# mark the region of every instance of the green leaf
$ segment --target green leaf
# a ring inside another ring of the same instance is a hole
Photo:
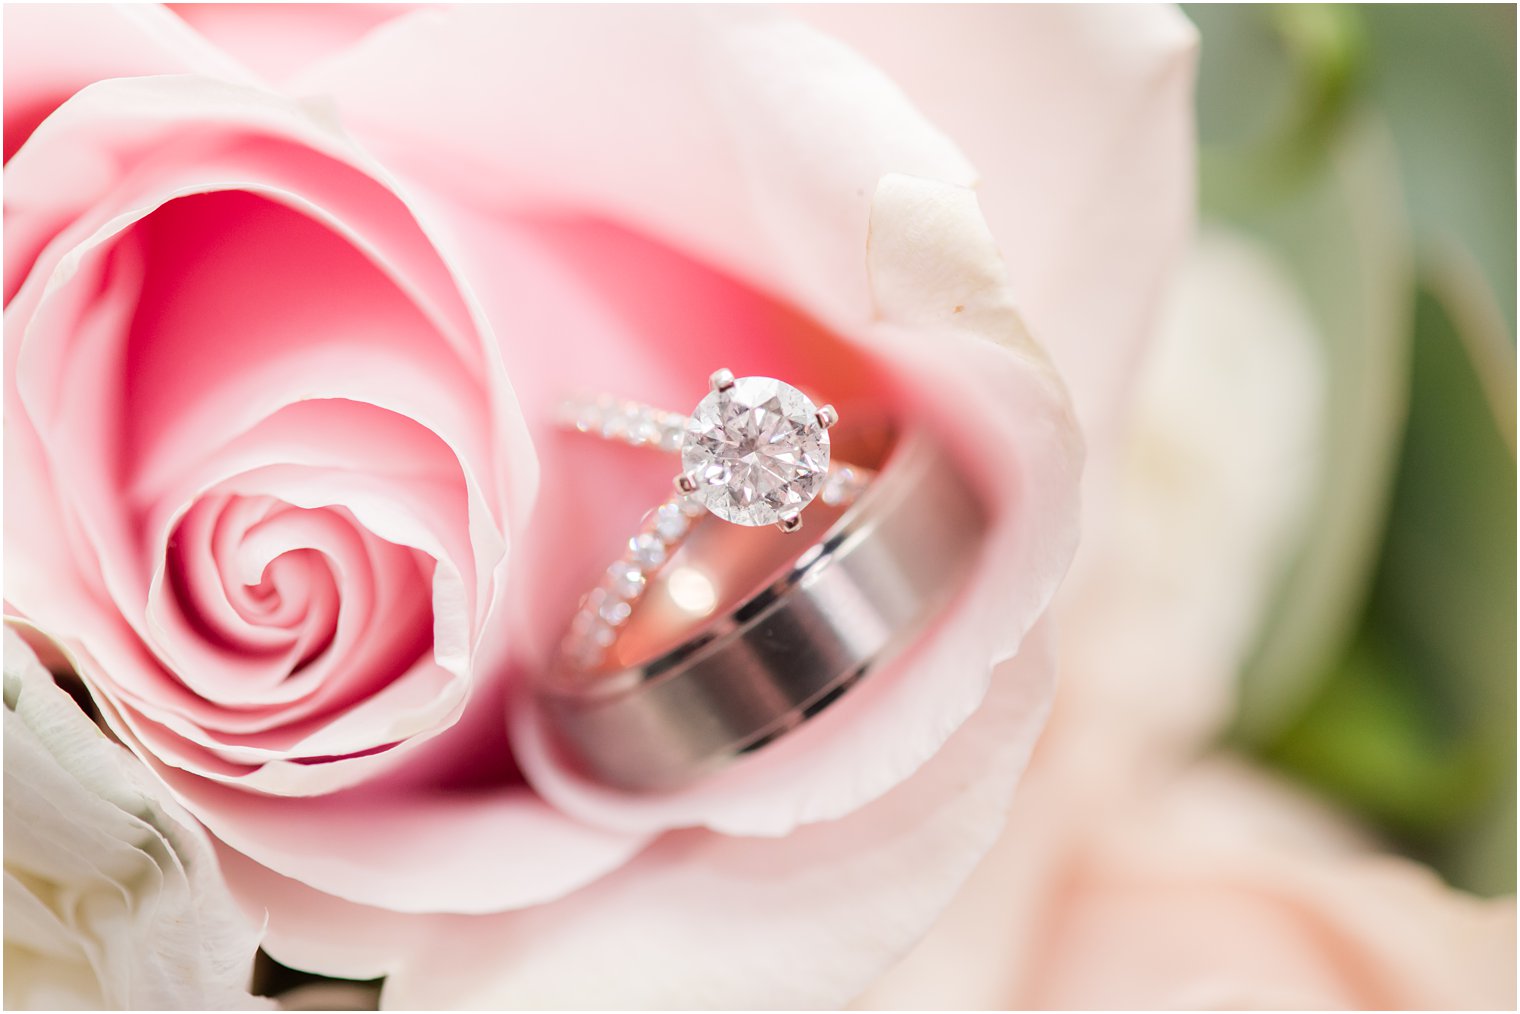
[[[1512,345],[1515,333],[1516,281],[1516,15],[1514,6],[1451,5],[1434,8],[1423,5],[1372,5],[1356,9],[1364,22],[1367,41],[1365,91],[1392,128],[1423,266],[1435,258],[1460,259],[1474,270],[1472,283],[1490,291]]]
[[[1416,323],[1411,408],[1390,521],[1372,596],[1356,644],[1307,710],[1267,751],[1268,756],[1359,810],[1436,863],[1455,884],[1487,894],[1515,890],[1516,463],[1511,439],[1497,423],[1491,392],[1507,390],[1509,405],[1514,401],[1514,362],[1496,378],[1458,329],[1448,306],[1429,290],[1421,290]]]
[[[1265,620],[1258,645],[1243,675],[1236,738],[1251,746],[1269,742],[1300,713],[1354,638],[1377,563],[1406,407],[1408,375],[1409,294],[1412,286],[1413,254],[1390,138],[1377,117],[1365,112],[1350,119],[1325,150],[1321,165],[1294,191],[1237,217],[1275,247],[1290,268],[1324,337],[1328,389],[1321,474],[1306,537]]]

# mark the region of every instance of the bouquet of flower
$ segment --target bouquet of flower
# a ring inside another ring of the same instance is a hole
[[[1409,322],[1336,299],[1409,276],[1409,234],[1374,213],[1388,137],[1354,117],[1303,117],[1230,146],[1204,134],[1207,227],[1195,229],[1195,25],[1167,8],[272,6],[42,5],[5,10],[5,1005],[14,1008],[588,1008],[1514,1006],[1513,615],[1454,643],[1499,646],[1474,664],[1493,746],[1455,775],[1449,827],[1474,840],[1484,813],[1487,864],[1442,863],[1461,891],[1388,845],[1435,857],[1321,772],[1361,769],[1301,762],[1376,708],[1318,735],[1372,583],[1393,474]],[[1500,448],[1466,473],[1509,482],[1493,516],[1513,522],[1514,430],[1498,412],[1469,446]],[[1336,14],[1254,29],[1340,69]],[[1477,385],[1513,416],[1513,315]],[[1514,578],[1513,529],[1481,529],[1498,576],[1443,588],[1481,596]],[[1349,266],[1354,280],[1316,289],[1318,263]]]

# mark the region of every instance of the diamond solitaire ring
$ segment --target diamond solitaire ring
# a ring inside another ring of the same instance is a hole
[[[803,391],[776,379],[756,376],[736,379],[730,370],[720,369],[709,378],[710,390],[688,417],[656,410],[648,406],[606,399],[566,404],[565,420],[575,428],[639,446],[647,444],[680,451],[684,471],[674,478],[677,490],[725,521],[747,527],[774,525],[790,533],[801,528],[801,511],[820,493],[830,502],[830,429],[839,419],[832,405],[817,406]],[[847,485],[857,478],[846,468],[835,471]]]
[[[696,497],[710,512],[731,523],[747,526],[774,524],[789,532],[800,528],[802,510],[821,490],[831,456],[828,429],[838,421],[838,414],[830,404],[819,408],[795,387],[768,377],[747,377],[736,380],[731,371],[722,368],[710,377],[710,393],[696,406],[687,425],[681,454],[685,471],[675,480],[679,491]]]
[[[652,510],[598,585],[583,597],[558,651],[535,685],[536,720],[560,762],[583,777],[623,790],[660,790],[687,783],[798,728],[911,643],[962,584],[986,530],[986,511],[948,455],[928,431],[912,433],[847,465],[832,458],[837,412],[781,380],[713,373],[709,391],[689,416],[608,398],[566,403],[562,422],[576,430],[628,444],[679,453],[681,462],[669,498]],[[816,541],[794,534],[817,513],[823,537]]]
[[[679,450],[683,470],[675,476],[672,496],[647,515],[641,530],[628,543],[626,553],[609,567],[600,585],[585,596],[561,648],[566,661],[589,671],[601,664],[652,578],[684,540],[695,520],[706,513],[740,527],[773,526],[788,534],[801,530],[803,509],[818,497],[831,508],[848,504],[870,478],[870,470],[841,465],[830,468],[830,429],[839,421],[832,405],[817,406],[798,388],[769,377],[735,378],[730,370],[720,369],[709,377],[709,391],[688,417],[661,411],[641,404],[603,399],[565,405],[564,420],[578,430],[633,444]]]

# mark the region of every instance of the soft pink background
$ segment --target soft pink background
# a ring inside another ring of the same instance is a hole
[[[1188,227],[1190,28],[1171,10],[808,11],[839,38],[785,14],[752,10],[393,10],[277,8],[131,8],[12,8],[6,12],[6,584],[8,604],[65,644],[120,733],[220,840],[231,885],[270,921],[266,947],[283,962],[347,977],[388,974],[387,1003],[817,1005],[847,1000],[918,934],[991,842],[1049,702],[1054,672],[1041,619],[1076,546],[1081,425],[1101,463],[1160,285]],[[544,657],[573,601],[670,480],[657,460],[552,431],[551,410],[567,388],[604,387],[683,408],[720,363],[854,396],[877,374],[889,409],[941,431],[995,509],[995,527],[972,587],[924,643],[796,735],[707,783],[659,798],[622,799],[554,770],[522,722],[506,723],[513,684]]]

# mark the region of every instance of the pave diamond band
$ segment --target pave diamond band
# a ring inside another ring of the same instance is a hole
[[[565,401],[561,406],[560,419],[562,424],[582,432],[637,447],[653,447],[672,452],[680,450],[688,417],[679,413],[665,411],[639,402],[616,399],[606,394],[595,398],[578,398]]]
[[[625,552],[607,568],[599,584],[583,596],[559,649],[563,663],[585,672],[593,672],[604,664],[621,628],[628,622],[644,594],[668,562],[675,555],[705,511],[697,497],[676,492],[644,517],[638,532],[626,544]],[[869,469],[835,464],[824,481],[819,499],[831,507],[847,507],[859,494],[874,475]]]

